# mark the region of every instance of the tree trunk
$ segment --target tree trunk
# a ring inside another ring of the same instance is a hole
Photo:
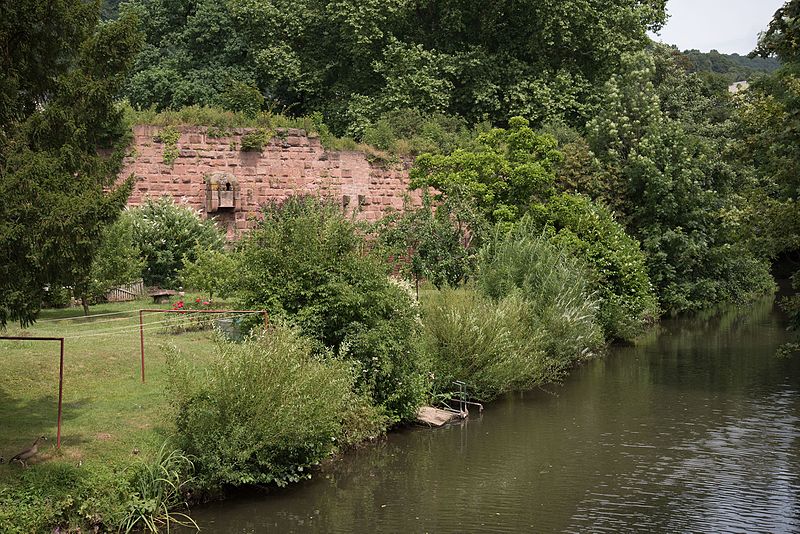
[[[87,316],[89,315],[89,308],[88,299],[86,295],[81,295],[81,303],[83,307],[84,315]]]

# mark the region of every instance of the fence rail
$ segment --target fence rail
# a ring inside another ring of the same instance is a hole
[[[140,281],[130,284],[112,289],[106,295],[106,299],[110,302],[119,302],[132,301],[144,294],[144,285],[142,279]]]

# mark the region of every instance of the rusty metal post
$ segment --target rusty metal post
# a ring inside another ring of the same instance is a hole
[[[145,365],[144,344],[143,321],[143,310],[139,310],[139,318],[140,340],[141,364],[141,382],[145,384]]]
[[[265,330],[268,330],[269,326],[269,316],[267,311],[263,311],[264,321]]]
[[[60,353],[59,376],[59,387],[58,406],[57,429],[57,449],[60,449],[61,441],[62,406],[63,394],[63,382],[64,360],[64,338],[60,338]]]
[[[58,409],[57,424],[57,448],[60,449],[61,439],[62,403],[63,399],[63,382],[64,360],[64,344],[65,338],[61,337],[46,337],[24,336],[0,336],[0,339],[20,341],[60,341],[59,383]]]

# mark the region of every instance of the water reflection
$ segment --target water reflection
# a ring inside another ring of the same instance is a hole
[[[197,512],[200,522],[214,532],[644,532],[787,532],[800,530],[799,492],[800,452],[800,361],[774,359],[773,351],[787,336],[769,301],[744,312],[736,311],[668,323],[638,347],[624,348],[577,371],[565,386],[512,396],[488,407],[482,418],[440,430],[409,430],[393,434],[383,442],[363,448],[328,466],[316,479],[289,489],[232,500]]]

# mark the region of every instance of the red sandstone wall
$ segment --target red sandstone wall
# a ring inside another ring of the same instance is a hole
[[[284,199],[298,193],[325,196],[345,204],[362,219],[376,220],[389,209],[402,209],[404,195],[408,194],[408,175],[406,165],[401,164],[385,167],[371,164],[362,152],[329,152],[322,147],[318,138],[310,138],[301,130],[287,129],[284,136],[273,138],[261,153],[238,151],[238,145],[244,128],[231,137],[216,138],[206,135],[205,128],[193,127],[180,128],[181,135],[177,143],[180,154],[171,166],[163,162],[164,144],[154,140],[162,128],[150,126],[135,126],[134,154],[127,159],[121,176],[136,175],[136,182],[128,205],[140,205],[147,196],[171,195],[177,202],[183,202],[207,215],[214,216],[232,237],[252,224],[249,219],[257,215],[259,206],[267,202]],[[216,173],[228,173],[237,179],[239,188],[235,195],[235,210],[226,212],[206,213],[206,177]],[[413,194],[413,202],[419,203],[419,194]]]

